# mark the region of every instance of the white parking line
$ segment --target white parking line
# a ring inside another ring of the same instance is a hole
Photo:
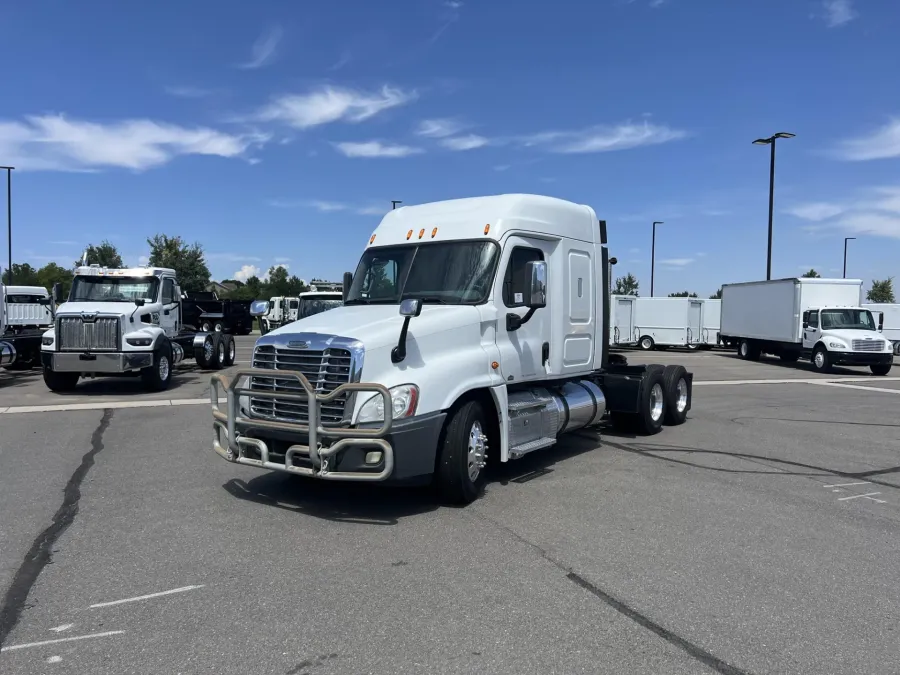
[[[75,624],[69,623],[65,624],[48,629],[53,632],[63,632],[72,628]]]
[[[900,394],[900,389],[891,389],[876,387],[860,386],[862,385],[845,384],[838,382],[815,382],[815,384],[842,388],[847,389],[854,389],[858,390],[879,392],[883,393]]]
[[[9,646],[0,648],[0,652],[6,652],[60,643],[74,641],[99,638],[124,634],[126,631],[109,631],[78,636],[48,640]]]
[[[202,588],[204,585],[192,585],[188,586],[160,592],[118,600],[99,603],[94,604],[89,606],[90,609],[105,607],[147,600],[169,595],[186,592],[197,589]]]
[[[877,499],[874,498],[874,495],[878,495],[882,493],[878,492],[872,492],[874,493],[860,494],[842,498],[838,498],[838,501],[845,501],[860,498],[866,498],[879,503],[887,503],[883,500]]]
[[[20,414],[44,412],[81,411],[93,410],[137,408],[147,408],[191,405],[210,404],[210,398],[198,398],[196,399],[146,400],[124,401],[99,401],[87,403],[80,403],[34,406],[14,406],[0,410],[0,414]]]
[[[862,482],[855,482],[842,484],[838,484],[824,485],[823,488],[837,488],[851,486],[861,485],[866,484],[871,484],[867,481]]]
[[[791,384],[821,384],[837,386],[852,386],[850,385],[843,385],[844,382],[869,382],[900,381],[900,377],[880,377],[876,380],[871,377],[846,377],[846,378],[786,379],[729,380],[694,381],[693,386],[732,385],[744,385]],[[892,390],[884,389],[881,391],[891,391],[895,393],[900,393],[900,390]],[[874,389],[871,387],[854,387],[865,389]]]

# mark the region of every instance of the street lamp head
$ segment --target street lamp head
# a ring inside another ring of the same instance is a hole
[[[850,240],[854,240],[857,238],[855,237],[845,237],[845,242]]]
[[[795,137],[795,134],[787,132],[779,132],[774,135],[773,138],[786,139]]]
[[[653,225],[664,224],[664,221],[653,221]]]
[[[768,145],[773,141],[770,139],[757,139],[752,142],[752,144],[757,145]]]

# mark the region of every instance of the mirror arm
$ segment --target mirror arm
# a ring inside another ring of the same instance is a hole
[[[529,321],[532,317],[538,308],[536,306],[528,309],[527,313],[523,316],[513,313],[508,313],[506,316],[506,328],[508,332],[513,332]]]
[[[391,351],[391,357],[392,363],[396,364],[402,362],[406,356],[406,346],[408,327],[411,316],[405,316],[401,330],[398,343]]]

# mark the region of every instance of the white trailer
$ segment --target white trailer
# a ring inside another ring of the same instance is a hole
[[[882,333],[884,337],[892,342],[895,355],[900,355],[900,304],[878,303],[869,303],[861,305],[874,313],[881,313],[881,319],[878,323],[883,323],[883,328]]]
[[[49,293],[43,287],[21,286],[5,286],[0,282],[0,367],[18,370],[29,369],[39,362],[41,336],[44,330],[53,325],[53,311]]]
[[[5,292],[6,318],[6,325],[8,329],[41,328],[45,329],[53,325],[53,317],[49,301],[50,295],[46,288],[38,286],[6,286]]]
[[[794,362],[801,358],[809,359],[819,372],[828,372],[833,365],[868,365],[874,375],[885,375],[890,371],[893,360],[893,345],[880,333],[881,329],[871,311],[860,306],[862,281],[851,279],[789,278],[774,280],[723,285],[722,300],[721,339],[725,344],[736,345],[740,358],[757,361],[762,353],[776,355],[786,362]]]
[[[710,334],[704,327],[705,300],[699,298],[679,297],[656,297],[612,296],[613,310],[613,325],[611,344],[626,346],[637,346],[644,350],[651,350],[657,347],[687,347],[693,349],[715,345],[715,333]]]
[[[703,304],[702,327],[702,341],[705,347],[708,348],[720,344],[721,307],[721,299],[704,299]]]

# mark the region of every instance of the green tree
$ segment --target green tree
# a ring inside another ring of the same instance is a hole
[[[802,278],[821,278],[821,275],[814,269],[810,269],[810,270],[802,275]]]
[[[40,285],[37,274],[37,270],[27,263],[12,263],[12,284],[17,285],[28,285],[35,286]],[[3,284],[10,284],[10,270],[3,271]]]
[[[98,264],[102,267],[119,268],[124,267],[123,260],[116,247],[106,239],[98,245],[89,244],[86,249],[87,264]],[[82,265],[82,260],[75,261],[76,266]]]
[[[628,273],[623,277],[616,278],[613,290],[613,294],[618,295],[629,295],[638,296],[639,283],[636,277],[632,273]]]
[[[283,296],[290,296],[290,280],[287,269],[280,265],[269,268],[266,286],[267,291],[270,297]]]
[[[885,303],[892,304],[896,302],[893,287],[893,276],[883,280],[873,280],[871,289],[867,291],[866,297],[869,302],[876,303]]]
[[[206,262],[202,245],[198,243],[189,245],[179,236],[172,237],[162,234],[158,234],[147,240],[150,249],[149,264],[154,266],[174,269],[181,287],[184,291],[195,292],[204,291],[210,281],[210,273]]]
[[[685,298],[689,297],[692,298],[696,298],[699,296],[695,293],[693,293],[686,291],[677,292],[668,294],[668,297],[674,297]]]
[[[53,285],[58,282],[61,284],[64,297],[68,297],[74,276],[72,271],[61,266],[54,262],[50,262],[45,265],[36,272],[38,281],[37,285],[41,286],[52,292]]]
[[[722,297],[722,287],[720,286],[718,290],[713,294],[708,297],[711,299],[721,299]]]

